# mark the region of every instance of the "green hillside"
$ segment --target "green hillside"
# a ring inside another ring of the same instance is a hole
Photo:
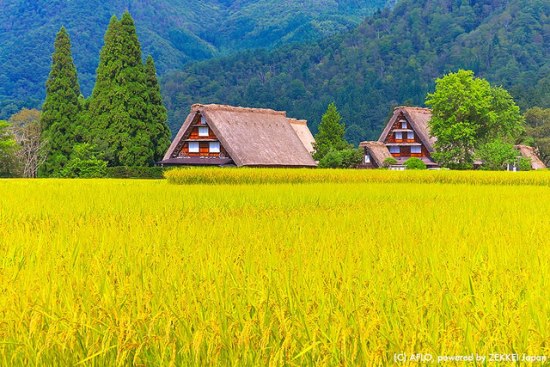
[[[83,93],[89,95],[93,87],[100,49],[103,43],[103,34],[112,15],[121,15],[127,8],[135,18],[144,52],[153,56],[161,74],[171,69],[180,69],[186,62],[232,53],[239,50],[255,47],[271,48],[281,44],[317,39],[355,26],[376,8],[384,6],[387,0],[314,0],[306,2],[284,2],[272,0],[150,0],[128,1],[117,0],[101,1],[97,0],[81,1],[49,0],[1,0],[0,7],[2,18],[0,26],[0,118],[8,116],[22,106],[30,107],[39,106],[44,98],[44,85],[49,69],[54,37],[61,25],[65,25],[73,39],[74,54]]]
[[[348,126],[347,136],[352,142],[377,137],[392,106],[406,104],[422,105],[427,92],[433,89],[434,79],[447,72],[463,68],[471,69],[494,84],[503,86],[509,90],[524,109],[530,106],[550,106],[550,2],[543,0],[419,0],[402,0],[393,9],[379,12],[353,31],[305,46],[291,46],[273,52],[263,51],[248,52],[219,60],[213,60],[191,65],[181,71],[168,74],[164,79],[163,88],[173,130],[180,125],[192,103],[223,103],[247,106],[259,106],[285,110],[293,117],[308,118],[314,131],[323,112],[331,101],[336,102]]]

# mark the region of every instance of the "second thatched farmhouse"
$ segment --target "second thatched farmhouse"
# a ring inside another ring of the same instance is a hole
[[[184,123],[160,164],[164,166],[233,166],[272,167],[315,167],[316,163],[312,157],[314,139],[308,127],[306,121],[287,118],[286,113],[268,109],[246,108],[212,104],[208,105],[197,104],[192,106],[191,112]]]

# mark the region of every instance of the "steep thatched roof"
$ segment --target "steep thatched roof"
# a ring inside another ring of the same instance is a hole
[[[375,162],[378,167],[383,167],[384,160],[388,158],[392,158],[393,157],[389,151],[387,147],[383,142],[375,141],[364,141],[366,142],[361,142],[359,146],[363,148],[366,148],[371,158]]]
[[[299,120],[291,118],[288,118],[288,121],[306,148],[311,154],[315,151],[314,146],[315,140],[312,134],[307,125],[307,120]]]
[[[393,115],[383,132],[379,140],[381,142],[385,141],[393,126],[402,112],[414,129],[429,152],[433,152],[436,139],[430,135],[429,126],[428,124],[432,116],[431,110],[427,108],[413,107],[396,107]]]
[[[535,170],[540,169],[545,169],[546,167],[544,163],[542,161],[538,156],[536,150],[532,147],[524,145],[516,145],[515,147],[520,153],[523,157],[528,158],[531,160],[531,164],[533,169]]]
[[[238,166],[277,166],[300,167],[314,167],[316,164],[309,151],[288,120],[285,113],[268,109],[246,108],[212,104],[208,105],[194,104],[190,113],[166,154],[164,160],[172,159],[179,143],[198,114],[204,117],[208,125],[213,131],[234,162]],[[299,129],[308,129],[306,125]]]

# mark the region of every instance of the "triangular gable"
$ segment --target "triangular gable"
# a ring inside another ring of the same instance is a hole
[[[394,125],[402,113],[411,126],[414,131],[418,136],[423,144],[430,153],[434,151],[434,144],[436,140],[430,135],[428,123],[431,118],[431,110],[425,108],[409,107],[400,107],[396,108],[392,117],[389,121],[381,135],[378,141],[381,142],[385,142]]]
[[[199,110],[192,110],[185,122],[179,131],[164,157],[164,161],[170,160],[178,157],[184,146],[192,134],[195,125],[203,126],[199,124],[197,124],[201,118],[204,118],[206,123],[204,126],[206,126],[214,133],[215,137],[220,143],[220,150],[230,153],[225,148],[225,143],[219,136],[214,124],[210,123],[208,117],[203,115]],[[200,141],[203,139],[199,138],[195,140]],[[211,137],[206,140],[211,141]]]

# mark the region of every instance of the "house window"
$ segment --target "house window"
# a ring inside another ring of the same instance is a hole
[[[400,147],[398,146],[390,146],[389,149],[390,153],[395,154],[399,154],[400,152]]]
[[[189,153],[199,153],[200,151],[200,149],[199,142],[189,142]]]
[[[206,125],[206,120],[204,116],[201,116],[200,123],[200,124],[205,125]]]
[[[209,135],[209,128],[206,126],[202,126],[198,128],[198,132],[200,137],[208,137]]]
[[[209,152],[212,153],[220,153],[220,143],[218,142],[210,142],[209,145]]]
[[[367,164],[371,163],[371,158],[369,153],[367,153],[365,154],[364,163]]]
[[[403,135],[402,132],[395,132],[395,139],[397,140],[401,140],[403,139]]]
[[[401,127],[402,129],[406,129],[408,128],[407,121],[405,120],[401,120]]]
[[[421,146],[411,146],[411,154],[421,154],[422,151]]]
[[[414,132],[408,132],[407,135],[407,139],[410,140],[414,140]]]

